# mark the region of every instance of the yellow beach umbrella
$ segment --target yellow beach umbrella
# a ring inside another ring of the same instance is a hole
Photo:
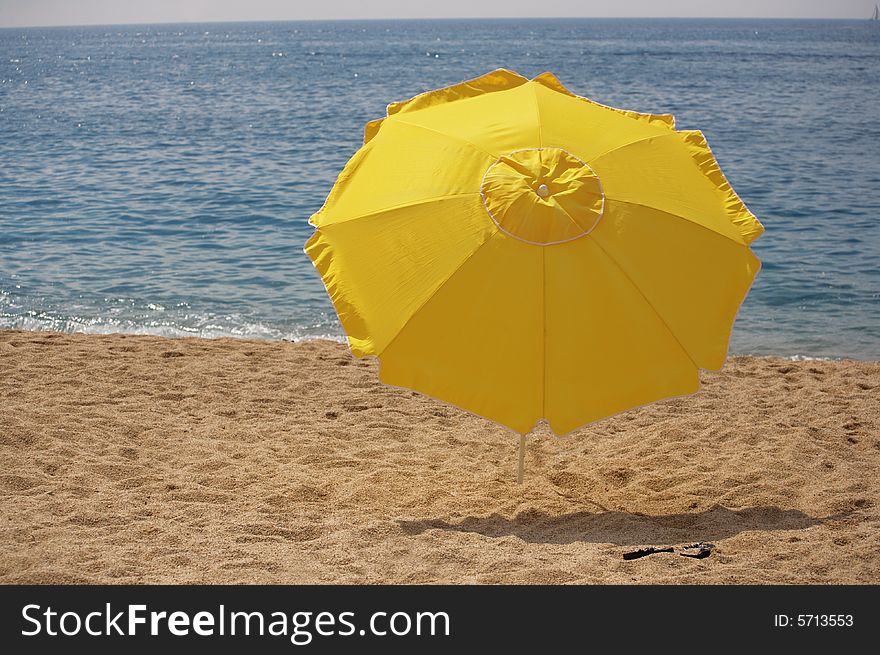
[[[557,435],[653,400],[696,392],[699,368],[717,370],[723,365],[734,317],[761,264],[748,246],[764,229],[727,183],[701,132],[676,130],[673,117],[613,109],[572,94],[549,72],[530,80],[503,68],[473,80],[389,105],[386,117],[366,124],[364,145],[345,166],[323,206],[309,221],[317,228],[304,248],[323,279],[355,356],[378,356],[383,382],[424,392],[526,434],[543,417]]]

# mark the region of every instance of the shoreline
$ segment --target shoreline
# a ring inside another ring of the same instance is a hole
[[[0,330],[0,452],[6,465],[0,475],[0,583],[656,583],[877,584],[880,580],[880,427],[880,361],[729,357],[720,372],[702,372],[700,392],[634,409],[557,438],[541,430],[529,437],[524,485],[515,485],[517,440],[509,430],[427,396],[378,383],[375,359],[354,360],[343,343],[321,340],[283,341],[15,331]],[[625,562],[621,554],[643,546],[680,545],[701,540],[717,544],[711,556],[700,561],[665,553]]]
[[[276,336],[240,335],[229,333],[188,334],[180,328],[174,328],[181,333],[167,334],[160,334],[148,331],[140,331],[110,330],[106,331],[92,330],[77,330],[33,329],[21,327],[10,327],[0,326],[0,334],[11,332],[34,334],[82,335],[87,336],[107,336],[144,337],[173,340],[182,339],[192,339],[212,341],[227,339],[238,341],[248,341],[278,343],[296,343],[314,341],[327,341],[348,346],[346,335],[323,334],[312,336]],[[880,357],[863,358],[850,355],[830,356],[799,353],[794,355],[750,353],[728,353],[727,359],[739,357],[768,358],[779,358],[794,361],[850,361],[870,363],[880,361]]]

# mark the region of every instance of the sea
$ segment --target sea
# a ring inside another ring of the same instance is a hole
[[[384,115],[386,104],[504,67],[531,77],[549,69],[576,93],[615,107],[675,115],[679,129],[702,129],[733,187],[767,229],[752,246],[764,265],[736,320],[730,353],[808,357],[880,359],[880,24],[866,20],[717,20],[513,19],[505,20],[362,21],[181,24],[0,29],[0,329],[279,339],[342,338],[342,332],[320,279],[301,248],[312,231],[306,220],[321,206],[340,169],[361,144],[364,122]]]

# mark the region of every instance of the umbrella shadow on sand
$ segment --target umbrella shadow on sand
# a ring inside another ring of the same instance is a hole
[[[405,534],[416,535],[434,529],[449,531],[477,533],[489,537],[515,536],[529,543],[566,544],[578,542],[635,545],[651,543],[673,543],[703,541],[717,541],[747,531],[802,530],[828,521],[842,519],[843,514],[822,518],[812,517],[798,510],[785,510],[771,506],[733,510],[717,505],[710,509],[700,512],[656,516],[608,510],[593,513],[584,511],[560,515],[552,515],[537,511],[523,512],[511,518],[495,514],[483,517],[468,517],[456,522],[430,519],[397,521]]]

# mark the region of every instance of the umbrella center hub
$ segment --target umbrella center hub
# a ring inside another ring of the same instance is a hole
[[[543,246],[567,242],[588,234],[598,225],[604,210],[605,197],[600,181],[590,166],[567,151],[557,148],[532,148],[515,151],[496,160],[486,171],[481,186],[481,194],[487,213],[500,229],[513,237],[531,244]]]

